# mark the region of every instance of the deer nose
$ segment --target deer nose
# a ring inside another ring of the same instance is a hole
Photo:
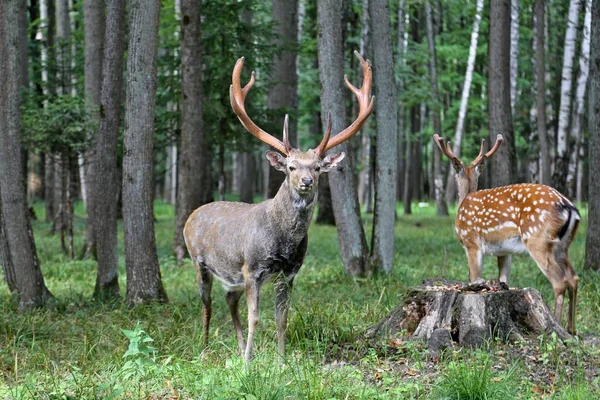
[[[310,177],[303,177],[302,179],[302,183],[307,186],[309,186],[313,184],[313,179]]]

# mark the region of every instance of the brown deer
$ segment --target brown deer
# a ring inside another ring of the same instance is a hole
[[[479,175],[487,159],[495,153],[503,142],[503,137],[498,135],[495,145],[484,155],[485,140],[482,140],[481,148],[478,156],[468,167],[452,153],[450,143],[446,144],[438,135],[434,135],[434,140],[445,155],[450,159],[455,170],[459,198],[457,214],[455,221],[455,232],[467,253],[469,269],[469,278],[471,282],[480,281],[484,255],[491,254],[498,257],[499,280],[508,284],[512,254],[528,252],[552,285],[555,297],[554,317],[560,323],[565,291],[569,292],[568,333],[576,334],[575,319],[578,278],[568,257],[568,249],[573,240],[581,217],[573,203],[553,188],[539,184],[518,184],[477,191]]]
[[[288,117],[285,118],[282,142],[258,127],[246,113],[244,101],[255,80],[254,71],[248,84],[243,89],[240,84],[240,77],[244,62],[243,57],[238,60],[233,70],[230,97],[232,108],[247,131],[283,154],[272,151],[266,151],[266,157],[274,168],[285,173],[286,177],[275,197],[258,204],[221,201],[207,204],[194,211],[187,220],[184,230],[185,241],[190,255],[196,267],[203,304],[203,342],[207,345],[211,312],[211,289],[214,276],[220,280],[226,291],[226,299],[236,332],[238,344],[246,362],[251,359],[255,332],[259,319],[259,298],[261,285],[273,278],[276,292],[275,313],[279,353],[283,358],[285,351],[285,336],[289,303],[293,281],[303,262],[307,246],[307,233],[316,203],[319,176],[335,167],[346,157],[344,153],[325,155],[326,151],[347,140],[358,131],[371,113],[374,105],[374,97],[370,96],[372,77],[370,63],[355,52],[362,66],[363,74],[363,84],[361,89],[356,89],[345,76],[345,83],[359,101],[359,115],[351,125],[330,139],[331,129],[331,117],[324,137],[318,147],[304,152],[291,146],[288,137]],[[245,288],[248,308],[248,335],[245,343],[238,311],[238,302]]]

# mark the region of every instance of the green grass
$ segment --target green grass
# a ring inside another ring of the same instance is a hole
[[[158,202],[155,207],[157,243],[163,279],[170,303],[129,309],[120,302],[104,305],[91,300],[95,281],[95,262],[70,260],[60,253],[58,236],[49,235],[49,225],[38,221],[34,224],[35,237],[46,283],[56,298],[46,308],[21,314],[2,280],[0,286],[0,398],[21,399],[167,398],[222,399],[320,399],[491,398],[507,390],[516,398],[598,399],[600,348],[580,342],[566,346],[548,339],[508,346],[493,342],[484,350],[449,349],[438,361],[431,361],[425,348],[420,343],[372,343],[364,340],[363,331],[396,307],[408,287],[431,277],[465,280],[468,274],[464,252],[453,233],[453,219],[436,217],[433,207],[417,208],[412,216],[400,215],[396,228],[396,262],[391,275],[355,281],[343,273],[335,227],[312,225],[309,234],[309,246],[304,266],[295,280],[288,334],[287,364],[281,368],[276,349],[273,288],[269,283],[262,289],[261,320],[256,341],[256,358],[247,370],[240,359],[222,287],[213,286],[213,313],[209,346],[202,346],[201,304],[190,260],[178,266],[170,252],[174,225],[173,207]],[[598,274],[582,271],[585,237],[585,220],[569,253],[580,276],[577,322],[581,335],[596,335],[600,327],[600,279]],[[528,256],[514,257],[510,286],[538,288],[547,302],[554,302],[551,286]],[[134,330],[138,322],[156,350],[150,357],[124,356],[131,342],[121,330]],[[84,227],[83,212],[79,204],[75,221],[77,250],[83,245]],[[494,258],[485,259],[484,278],[498,276]],[[121,236],[121,292],[125,291],[125,271]],[[473,396],[452,395],[452,388],[466,386]],[[372,229],[372,219],[368,214],[364,219],[367,233]],[[43,221],[43,206],[36,203],[37,216]],[[242,319],[247,313],[241,302]]]

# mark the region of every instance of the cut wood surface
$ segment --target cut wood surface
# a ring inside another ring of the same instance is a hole
[[[505,341],[521,340],[526,336],[554,332],[562,340],[572,337],[558,323],[538,291],[532,288],[508,288],[504,283],[497,281],[487,281],[482,284],[470,284],[442,279],[429,279],[424,281],[423,285],[412,288],[401,305],[378,323],[367,330],[367,337],[387,336],[401,333],[413,339],[425,339],[431,352],[435,353],[454,342],[461,346],[472,347],[479,346],[495,338]]]

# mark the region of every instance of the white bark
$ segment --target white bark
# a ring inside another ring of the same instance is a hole
[[[558,190],[564,190],[565,180],[562,176],[565,176],[566,161],[568,142],[568,132],[570,116],[572,92],[573,66],[575,55],[577,30],[582,0],[570,0],[566,33],[565,38],[560,98],[559,117],[556,148],[556,162],[554,174],[554,184]]]
[[[591,14],[592,0],[586,0],[585,7],[585,14],[583,32],[583,37],[581,47],[581,54],[579,60],[579,72],[576,85],[576,90],[573,105],[571,120],[571,135],[574,139],[575,145],[571,151],[567,177],[567,185],[571,198],[575,193],[574,181],[575,182],[579,151],[582,141],[582,126],[584,115],[584,110],[585,96],[589,72],[590,44]]]
[[[477,0],[475,18],[472,31],[467,66],[460,104],[458,117],[453,144],[453,151],[456,156],[460,158],[460,149],[469,97],[475,63],[481,17],[484,4],[484,0]],[[448,201],[454,201],[455,193],[454,169],[449,167],[449,173],[446,192]]]
[[[510,76],[511,98],[511,110],[514,116],[514,106],[516,101],[517,93],[518,70],[519,40],[519,0],[511,0],[511,30],[510,34],[511,38],[510,49]]]
[[[43,104],[46,108],[48,104],[48,96],[49,92],[48,85],[48,71],[47,67],[48,63],[48,23],[49,20],[47,0],[40,0],[40,22],[38,31],[35,38],[41,42],[41,62],[42,68],[41,72],[42,86],[43,98],[44,96]]]

